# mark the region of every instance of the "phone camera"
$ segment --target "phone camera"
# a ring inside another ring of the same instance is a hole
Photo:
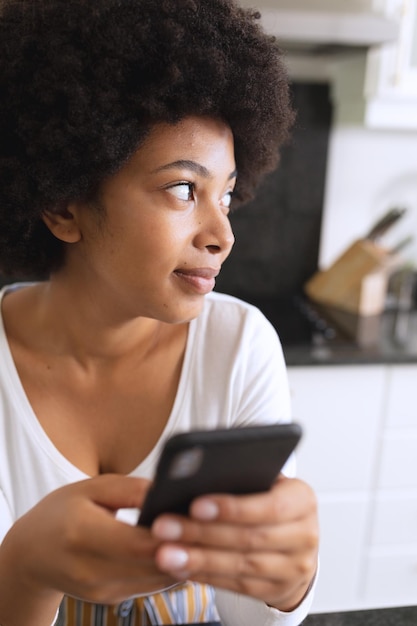
[[[198,471],[202,464],[204,452],[201,447],[193,447],[195,448],[188,449],[177,454],[172,461],[169,472],[170,478],[178,480],[190,477]]]

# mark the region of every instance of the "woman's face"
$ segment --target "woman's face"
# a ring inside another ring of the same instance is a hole
[[[230,253],[234,240],[228,216],[231,197],[236,178],[233,137],[230,128],[223,122],[209,118],[190,117],[174,125],[162,123],[155,125],[142,145],[121,170],[103,184],[100,191],[100,203],[104,210],[104,218],[82,205],[73,204],[70,208],[77,221],[80,234],[79,242],[68,245],[67,270],[73,266],[86,287],[102,294],[106,301],[114,304],[123,315],[149,317],[172,323],[187,321],[197,316],[202,307],[204,296],[212,290],[223,262]]]

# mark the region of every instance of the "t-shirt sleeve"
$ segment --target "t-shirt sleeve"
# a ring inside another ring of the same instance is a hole
[[[238,365],[239,378],[235,382],[238,390],[236,420],[241,425],[249,425],[280,422],[288,422],[292,419],[289,387],[285,361],[281,345],[276,331],[259,310],[251,309],[241,339],[240,363]],[[262,626],[297,626],[304,620],[310,609],[314,593],[314,583],[303,600],[294,611],[287,613],[269,607],[261,601],[235,593],[216,589],[216,604],[224,626],[251,626],[255,624]],[[284,473],[289,476],[295,475],[295,462],[294,454],[284,468]]]
[[[4,537],[13,524],[13,520],[11,512],[4,495],[0,488],[0,544]]]
[[[292,421],[291,406],[288,378],[282,347],[275,329],[259,310],[251,308],[246,325],[245,332],[242,338],[242,347],[240,369],[240,390],[236,415],[236,420],[239,425],[250,425]],[[296,474],[295,456],[292,455],[283,469],[283,473],[290,477]]]
[[[282,349],[277,333],[270,323],[261,312],[254,308],[249,310],[246,326],[242,342],[239,369],[240,380],[238,385],[240,392],[238,396],[237,413],[236,418],[241,425],[248,425],[258,423],[264,423],[287,422],[291,420],[290,397],[286,367]]]
[[[312,586],[299,606],[293,612],[283,612],[273,608],[269,607],[261,601],[250,597],[219,589],[216,590],[216,604],[221,620],[222,626],[266,626],[299,626],[308,615],[313,599],[315,582]]]

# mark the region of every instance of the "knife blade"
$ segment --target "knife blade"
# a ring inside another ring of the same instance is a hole
[[[375,241],[388,231],[393,225],[395,223],[406,213],[406,209],[403,207],[393,207],[379,219],[374,224],[365,236],[365,238],[371,241]]]
[[[389,254],[393,255],[397,254],[414,241],[414,236],[410,235],[401,240],[389,250]]]

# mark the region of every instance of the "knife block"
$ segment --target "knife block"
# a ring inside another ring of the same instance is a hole
[[[386,250],[368,239],[361,239],[354,242],[327,270],[317,272],[304,286],[306,294],[314,301],[323,305],[331,306],[358,315],[377,315],[384,310],[389,276],[392,270],[398,262],[396,258]]]

